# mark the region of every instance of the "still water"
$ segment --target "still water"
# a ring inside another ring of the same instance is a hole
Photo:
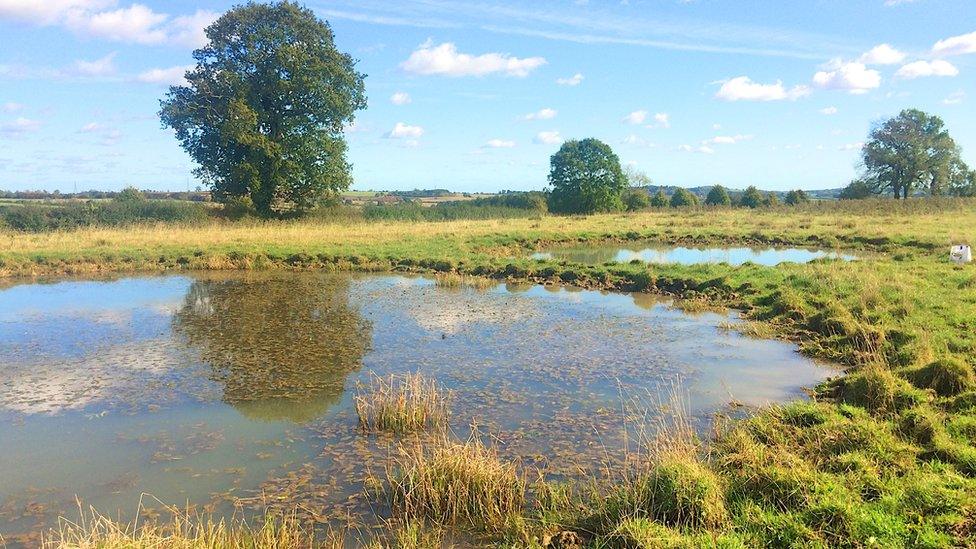
[[[735,313],[686,314],[652,295],[609,293],[552,287],[500,285],[488,291],[441,288],[428,279],[391,275],[333,275],[313,273],[228,273],[17,285],[0,290],[0,530],[7,542],[32,544],[39,530],[55,526],[59,515],[77,516],[76,498],[113,516],[132,517],[142,494],[149,509],[158,501],[219,513],[259,511],[267,506],[299,504],[315,520],[371,523],[375,508],[361,492],[366,469],[382,466],[394,450],[393,439],[360,433],[351,399],[374,375],[420,372],[453,391],[451,429],[465,437],[475,423],[479,433],[489,434],[502,455],[557,476],[596,469],[607,456],[621,454],[626,409],[637,403],[663,402],[678,383],[693,415],[705,419],[734,400],[749,406],[792,399],[834,371],[798,354],[791,343],[747,338],[727,326],[738,321]]]
[[[805,263],[819,259],[837,259],[846,261],[855,260],[856,256],[846,253],[816,249],[764,247],[760,248],[744,247],[696,248],[653,243],[631,243],[623,245],[611,243],[561,246],[533,254],[532,259],[552,259],[591,264],[639,262],[657,264],[692,264],[725,263],[732,265],[740,265],[749,262],[761,265],[774,266],[783,263]]]

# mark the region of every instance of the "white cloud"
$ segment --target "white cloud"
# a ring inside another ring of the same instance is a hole
[[[167,68],[154,68],[141,73],[136,78],[139,82],[169,86],[179,86],[186,85],[185,73],[194,67],[190,66],[175,66]]]
[[[208,41],[205,31],[207,27],[219,18],[219,13],[206,10],[198,10],[193,14],[174,18],[170,25],[169,32],[169,41],[178,44],[187,46],[193,48],[200,48],[206,45]]]
[[[955,66],[948,62],[943,60],[934,60],[930,61],[920,60],[902,66],[895,74],[896,77],[906,79],[916,79],[914,78],[933,76],[952,77],[959,74],[958,70]]]
[[[645,144],[645,140],[635,134],[630,134],[623,139],[622,143],[629,145],[641,145]]]
[[[395,139],[407,138],[414,139],[421,137],[424,133],[424,129],[420,126],[408,125],[401,122],[398,122],[392,130],[385,135],[386,138]]]
[[[74,63],[74,71],[78,74],[85,76],[106,76],[115,73],[114,59],[117,53],[113,52],[99,59],[91,61],[79,60]]]
[[[678,145],[678,150],[684,152],[688,152],[704,154],[712,154],[716,151],[707,145],[703,145],[696,147],[690,145],[684,144],[679,146]]]
[[[571,77],[565,78],[558,78],[556,81],[557,84],[565,86],[577,86],[583,81],[584,77],[582,73],[577,73]]]
[[[77,131],[80,133],[94,133],[102,130],[103,126],[96,122],[90,122]]]
[[[828,106],[819,110],[820,113],[826,115],[833,115],[838,113],[838,109],[836,107],[832,106]]]
[[[412,99],[409,94],[405,92],[397,91],[390,98],[391,103],[395,105],[403,105],[411,103]]]
[[[976,31],[971,33],[955,36],[936,42],[932,49],[932,53],[937,56],[946,56],[976,53]]]
[[[865,144],[864,142],[857,142],[843,145],[838,148],[838,150],[843,151],[861,150]]]
[[[165,43],[191,47],[202,47],[207,41],[204,29],[219,17],[218,13],[207,10],[198,10],[192,14],[173,17],[169,14],[157,12],[141,3],[134,3],[126,7],[117,7],[117,0],[0,0],[0,19],[11,19],[39,25],[60,25],[82,35],[116,41],[143,44],[160,44]]]
[[[869,69],[861,62],[845,62],[838,59],[830,62],[825,70],[815,73],[813,80],[814,85],[822,89],[845,90],[853,94],[862,94],[880,86],[881,76],[879,72],[873,69]]]
[[[168,15],[155,12],[149,7],[139,4],[134,4],[126,8],[121,8],[116,10],[96,13],[69,12],[66,19],[66,25],[72,30],[91,36],[110,40],[143,44],[159,44],[165,42],[168,37],[166,31],[160,26],[168,19]]]
[[[643,124],[647,117],[649,113],[645,110],[638,110],[630,113],[621,120],[626,123],[634,125]]]
[[[876,46],[861,56],[858,61],[867,65],[887,65],[896,64],[902,62],[906,56],[906,54],[894,48],[887,43],[883,43]]]
[[[770,84],[764,84],[753,82],[748,76],[739,76],[723,82],[721,87],[715,95],[716,98],[728,101],[762,101],[795,100],[809,94],[809,89],[805,86],[799,85],[787,90],[780,81]]]
[[[83,11],[102,8],[113,4],[112,0],[0,0],[0,18],[17,20],[42,25],[47,25],[57,23],[68,13],[74,11]]]
[[[670,128],[670,121],[668,113],[656,113],[653,117],[655,123],[647,127],[651,128],[658,127],[668,129],[666,128]]]
[[[492,139],[487,141],[484,146],[488,148],[511,148],[515,147],[515,142],[510,140],[496,139]]]
[[[705,145],[712,144],[733,144],[753,139],[754,136],[750,134],[748,135],[738,134],[731,136],[717,136],[701,142]]]
[[[558,131],[542,131],[537,134],[534,141],[539,144],[558,144],[562,142],[562,137]]]
[[[19,103],[13,102],[8,102],[0,105],[0,111],[8,113],[18,112],[24,109],[24,105]]]
[[[467,76],[483,76],[495,73],[502,73],[508,76],[525,77],[533,70],[546,64],[546,59],[539,57],[519,58],[500,53],[489,53],[478,55],[459,53],[454,43],[448,42],[435,46],[429,41],[417,48],[400,66],[406,72],[422,75],[439,75],[456,77]]]
[[[20,117],[11,122],[0,124],[0,134],[11,136],[18,136],[38,130],[40,127],[40,122],[22,117]]]
[[[533,113],[529,113],[520,117],[521,120],[546,120],[551,119],[557,116],[558,112],[557,110],[550,108],[543,108],[538,111]]]
[[[953,105],[961,103],[965,99],[966,95],[963,90],[959,90],[954,92],[945,98],[942,103],[946,105]]]

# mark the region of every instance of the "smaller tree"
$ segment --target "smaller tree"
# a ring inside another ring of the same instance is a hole
[[[670,207],[675,208],[685,206],[695,206],[699,204],[698,197],[686,189],[679,187],[672,196],[670,202]]]
[[[630,188],[624,191],[622,198],[625,207],[627,211],[637,211],[645,209],[650,205],[650,197],[644,189],[640,188]]]
[[[799,189],[788,191],[784,201],[788,205],[793,206],[809,202],[810,199],[804,191]]]
[[[754,186],[748,186],[740,199],[739,204],[742,206],[750,208],[757,208],[763,205],[764,201],[764,198],[759,190]]]
[[[771,191],[767,193],[763,201],[763,205],[769,207],[774,207],[779,205],[779,201],[777,193]]]
[[[566,141],[551,158],[549,182],[552,187],[550,194],[550,210],[559,213],[590,213],[622,210],[621,193],[627,185],[618,157],[607,144],[594,138]]]
[[[841,191],[838,198],[842,200],[855,200],[864,199],[876,194],[876,185],[869,180],[868,180],[862,178],[853,180],[850,184]]]
[[[115,196],[114,200],[118,202],[141,202],[147,200],[144,194],[134,186],[128,186],[121,191]]]
[[[655,194],[651,199],[651,206],[656,208],[660,208],[667,207],[669,203],[668,199],[662,188],[658,190]]]
[[[632,187],[648,187],[653,183],[650,177],[644,172],[631,165],[628,165],[621,168],[627,180],[628,184]]]
[[[707,195],[704,204],[712,206],[727,206],[731,205],[731,199],[726,189],[720,185],[714,185]]]

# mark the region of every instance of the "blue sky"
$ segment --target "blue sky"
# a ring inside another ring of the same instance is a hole
[[[621,157],[660,184],[812,189],[842,186],[856,174],[858,150],[872,123],[914,106],[942,116],[970,164],[976,165],[976,26],[972,0],[812,0],[801,2],[742,0],[617,0],[506,2],[434,0],[310,0],[305,4],[332,24],[339,48],[352,54],[365,74],[369,105],[347,134],[357,189],[447,188],[465,191],[543,188],[550,156],[564,139],[594,136],[609,143]],[[196,186],[191,161],[157,119],[158,101],[192,61],[191,51],[203,41],[202,28],[235,1],[0,0],[0,189],[117,189],[127,185],[174,191]]]

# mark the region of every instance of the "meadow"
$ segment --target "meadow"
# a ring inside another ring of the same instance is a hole
[[[550,483],[499,457],[480,441],[431,436],[423,447],[407,447],[401,461],[366,488],[389,502],[402,536],[388,543],[398,546],[433,546],[442,542],[443,528],[458,528],[484,543],[522,547],[974,547],[976,527],[976,265],[953,265],[947,257],[950,243],[976,243],[976,202],[969,199],[827,202],[764,209],[686,208],[572,217],[542,215],[472,220],[367,220],[357,216],[287,221],[209,219],[35,232],[0,229],[0,285],[68,275],[199,270],[274,269],[436,273],[448,286],[485,278],[666,294],[683,298],[688,307],[734,307],[746,313],[749,332],[795,340],[804,353],[845,365],[847,372],[814,389],[810,400],[760,410],[746,418],[724,421],[708,437],[697,437],[678,417],[612,474],[613,482]],[[859,261],[818,260],[805,264],[760,265],[586,264],[530,259],[531,252],[554,243],[638,240],[701,245],[791,245],[865,252]],[[138,534],[100,520],[96,528],[73,528],[52,540],[53,546],[204,546],[187,540],[187,524],[140,533],[152,543],[118,543],[120,528],[130,540]],[[424,409],[403,405],[383,408],[394,415],[366,425],[424,427]],[[302,533],[283,533],[293,522],[275,522],[268,539],[288,539],[294,542],[216,544],[229,546],[308,546],[314,542]],[[441,415],[447,406],[419,380],[411,381],[424,398],[414,399]],[[377,388],[386,402],[398,388]],[[98,545],[100,531],[117,540]],[[362,394],[362,409],[369,409],[370,394]],[[404,408],[411,416],[395,417]]]

